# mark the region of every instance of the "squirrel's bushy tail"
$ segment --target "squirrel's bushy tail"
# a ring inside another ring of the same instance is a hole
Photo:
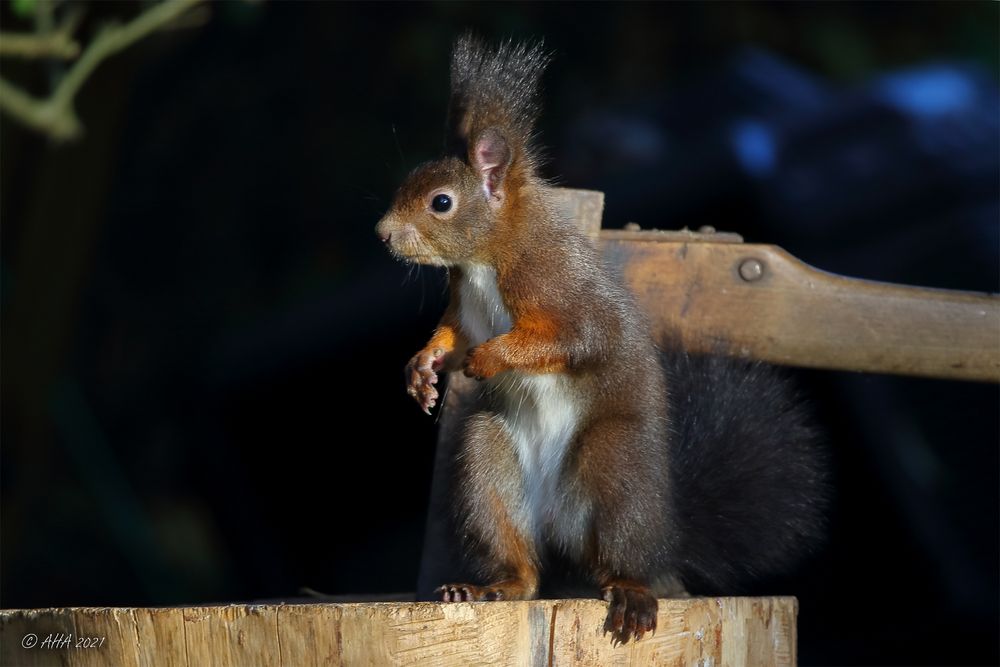
[[[828,494],[817,432],[811,427],[807,412],[781,372],[771,366],[719,356],[694,356],[679,351],[662,354],[667,377],[671,411],[671,473],[673,504],[681,543],[676,545],[679,562],[674,564],[689,591],[696,593],[731,592],[750,580],[783,570],[822,539],[823,511]]]
[[[456,42],[452,52],[451,73],[451,96],[448,114],[449,139],[460,150],[487,128],[502,128],[512,136],[506,137],[513,145],[527,152],[530,146],[534,123],[539,112],[538,91],[541,75],[550,59],[542,44],[515,44],[508,41],[495,48],[488,47],[468,32]]]

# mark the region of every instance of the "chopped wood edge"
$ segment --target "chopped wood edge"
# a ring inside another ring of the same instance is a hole
[[[81,607],[0,611],[0,659],[4,664],[121,665],[220,665],[267,664],[296,666],[328,664],[513,664],[644,665],[648,664],[795,665],[797,647],[795,634],[798,602],[794,597],[726,598],[661,599],[656,635],[616,647],[602,629],[608,606],[599,600],[540,600],[524,602],[444,603],[430,602],[400,603],[256,604],[186,607],[134,608]],[[25,649],[20,644],[30,632],[41,642],[52,632],[74,637],[106,637],[100,649]]]

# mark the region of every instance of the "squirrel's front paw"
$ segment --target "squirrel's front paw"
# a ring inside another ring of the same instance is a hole
[[[465,376],[480,380],[488,379],[505,369],[500,360],[488,347],[482,345],[469,350],[465,358],[463,364],[463,372]]]
[[[407,384],[407,393],[416,400],[425,413],[430,414],[430,408],[434,407],[439,396],[438,392],[434,386],[438,379],[436,371],[443,367],[445,352],[442,348],[428,348],[415,355],[407,365],[404,373]]]

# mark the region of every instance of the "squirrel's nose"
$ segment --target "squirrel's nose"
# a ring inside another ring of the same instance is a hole
[[[376,226],[375,231],[377,236],[383,243],[388,244],[391,238],[393,225],[389,222],[387,218],[383,218]]]

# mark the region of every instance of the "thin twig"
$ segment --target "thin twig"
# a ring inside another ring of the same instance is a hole
[[[78,56],[80,51],[79,44],[69,36],[59,31],[43,35],[0,32],[0,56],[10,56],[28,59],[54,58],[70,60]]]
[[[201,0],[166,0],[148,9],[123,26],[107,26],[99,32],[60,81],[51,96],[43,100],[35,98],[0,78],[0,108],[13,118],[36,130],[46,133],[54,140],[63,141],[77,138],[82,132],[83,128],[73,108],[74,97],[87,79],[100,63],[104,60],[170,23]]]
[[[54,0],[37,0],[34,4],[34,13],[35,33],[39,35],[52,33],[55,25],[55,4]]]
[[[0,56],[10,56],[30,59],[53,58],[71,60],[80,54],[80,44],[72,37],[84,16],[83,5],[74,5],[70,7],[58,28],[41,29],[42,25],[50,25],[51,16],[42,11],[42,7],[50,7],[49,3],[40,3],[38,17],[36,17],[39,28],[32,34],[5,32],[0,32]]]

